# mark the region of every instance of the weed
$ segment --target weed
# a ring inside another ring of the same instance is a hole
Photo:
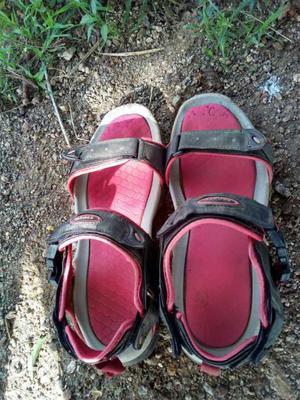
[[[0,93],[8,100],[14,100],[14,80],[18,79],[31,81],[36,86],[44,88],[45,84],[45,66],[52,62],[55,55],[65,48],[66,42],[81,40],[82,31],[86,32],[87,40],[91,40],[93,33],[104,42],[117,34],[116,23],[108,16],[115,12],[109,5],[103,6],[99,0],[84,1],[80,0],[63,1],[59,0],[14,0],[0,3]]]
[[[186,27],[191,29],[195,35],[204,35],[207,45],[204,50],[209,57],[220,56],[225,60],[232,55],[233,49],[236,42],[239,41],[249,46],[254,44],[260,47],[263,37],[272,37],[272,26],[285,12],[285,7],[281,6],[272,11],[269,11],[267,17],[257,18],[256,13],[262,14],[262,9],[260,3],[254,0],[242,0],[237,4],[231,5],[221,8],[212,0],[198,0],[199,6],[199,22],[195,24],[190,24]],[[273,3],[266,0],[263,9],[265,9]]]
[[[121,37],[136,31],[142,26],[152,2],[148,0],[142,0],[138,2],[130,0],[125,0],[121,6],[112,1],[113,7],[109,1],[97,0],[9,0],[0,2],[0,96],[7,101],[16,101],[15,91],[16,89],[15,80],[26,82],[32,86],[45,89],[45,66],[53,65],[55,58],[67,45],[81,42],[84,35],[88,41],[99,40],[104,44],[110,39]]]

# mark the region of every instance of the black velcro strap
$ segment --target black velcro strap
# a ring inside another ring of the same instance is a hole
[[[72,173],[81,169],[100,164],[113,160],[136,160],[146,162],[162,176],[164,172],[164,166],[165,148],[157,143],[145,141],[141,139],[133,138],[124,138],[120,139],[116,139],[101,141],[97,143],[80,146],[67,150],[62,154],[62,158],[73,162],[71,173]]]
[[[158,312],[157,291],[158,283],[157,258],[158,252],[153,241],[150,236],[137,225],[127,218],[113,212],[98,210],[89,210],[73,217],[68,222],[64,223],[51,234],[48,240],[48,251],[46,259],[50,281],[58,286],[58,294],[60,290],[65,260],[65,253],[60,252],[59,248],[70,239],[79,238],[83,236],[96,235],[107,238],[126,251],[138,260],[142,271],[142,279],[141,296],[145,312],[144,318],[139,320],[135,330],[135,335],[125,335],[120,344],[110,355],[115,354],[119,354],[125,347],[129,345],[129,341],[139,348],[151,328],[157,323],[158,317]],[[68,341],[65,331],[65,327],[67,323],[65,317],[61,322],[58,318],[59,301],[60,297],[57,295],[56,304],[54,315],[54,321],[62,344],[69,353],[74,355],[74,352]]]
[[[91,210],[81,213],[75,216],[68,221],[59,226],[48,238],[48,252],[46,260],[50,278],[54,283],[58,283],[62,270],[63,259],[58,249],[67,241],[70,239],[88,235],[98,235],[106,238],[130,253],[139,261],[144,274],[143,279],[147,287],[148,280],[151,281],[150,273],[148,271],[149,267],[148,262],[152,263],[151,255],[153,252],[153,242],[149,235],[138,226],[133,223],[128,219],[118,214],[108,211]]]
[[[158,233],[158,237],[165,236],[172,232],[176,231],[176,232],[193,219],[212,217],[218,217],[235,221],[246,226],[246,227],[256,231],[262,231],[274,228],[274,221],[271,209],[253,200],[243,197],[226,193],[217,193],[189,199],[181,206],[176,209],[174,213],[170,216]]]
[[[210,151],[230,154],[253,155],[262,158],[271,163],[272,161],[271,147],[267,142],[266,137],[259,131],[253,128],[254,129],[230,130],[209,130],[185,132],[174,137],[170,143],[167,150],[167,162],[174,157],[190,151],[201,151],[206,152]]]
[[[171,240],[183,227],[200,218],[218,218],[230,220],[240,224],[255,232],[265,234],[273,245],[276,251],[280,266],[281,275],[280,280],[284,281],[288,280],[290,273],[290,268],[288,260],[288,252],[281,232],[279,232],[275,224],[271,209],[251,199],[236,195],[225,193],[218,193],[216,194],[211,194],[187,200],[184,204],[176,209],[174,213],[170,216],[157,235],[161,239],[162,249],[164,251]]]

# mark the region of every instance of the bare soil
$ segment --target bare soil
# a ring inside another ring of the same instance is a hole
[[[97,374],[94,369],[72,359],[60,348],[51,319],[55,290],[47,283],[47,274],[43,259],[48,231],[72,214],[72,205],[65,187],[69,168],[59,160],[59,155],[66,146],[50,102],[45,96],[34,94],[33,104],[13,111],[0,113],[0,152],[1,156],[0,205],[1,238],[0,243],[0,398],[9,400],[22,399],[183,399],[300,399],[300,310],[299,291],[300,287],[299,216],[300,193],[299,132],[299,52],[297,46],[300,37],[299,24],[295,19],[289,20],[282,32],[292,39],[293,43],[270,41],[261,49],[246,49],[237,42],[236,58],[223,69],[203,55],[201,38],[192,38],[183,25],[194,17],[185,11],[171,26],[163,22],[156,26],[151,26],[143,37],[134,38],[123,51],[163,46],[165,50],[152,55],[121,58],[103,57],[96,52],[68,78],[68,75],[88,49],[78,49],[70,62],[62,60],[50,72],[55,98],[73,145],[88,141],[104,114],[116,106],[129,102],[136,102],[149,107],[159,123],[166,143],[178,108],[184,100],[197,93],[218,92],[229,96],[247,113],[258,129],[262,130],[273,143],[275,151],[274,184],[272,203],[278,221],[286,235],[294,272],[293,279],[281,289],[286,321],[283,331],[272,352],[257,366],[248,366],[235,371],[225,371],[217,379],[200,373],[197,366],[183,355],[178,360],[172,359],[169,337],[165,329],[161,330],[159,345],[153,356],[138,366],[129,368],[123,375],[109,380]],[[34,345],[44,335],[46,339],[31,375],[27,365]],[[277,77],[281,92],[272,98],[261,88],[270,77]]]

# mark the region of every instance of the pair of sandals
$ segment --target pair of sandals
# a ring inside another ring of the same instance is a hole
[[[50,235],[47,260],[51,281],[57,285],[54,321],[62,346],[73,356],[100,369],[108,376],[120,374],[124,369],[145,359],[152,353],[157,341],[160,314],[170,331],[174,355],[178,356],[182,350],[207,373],[217,376],[222,368],[233,368],[249,362],[258,362],[274,343],[282,328],[283,312],[277,285],[288,280],[290,271],[286,246],[282,235],[276,226],[268,203],[272,173],[272,149],[263,134],[256,130],[245,114],[228,98],[219,94],[201,94],[190,99],[181,106],[174,123],[170,143],[166,149],[162,144],[158,125],[150,111],[141,105],[132,104],[119,107],[105,115],[89,144],[66,151],[62,157],[73,162],[67,187],[75,203],[75,216]],[[160,250],[152,234],[152,223],[158,207],[164,182],[168,185],[175,209],[158,233]],[[276,251],[276,261],[272,262],[266,240]]]

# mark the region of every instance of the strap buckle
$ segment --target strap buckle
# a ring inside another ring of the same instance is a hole
[[[276,253],[278,258],[278,262],[274,264],[274,276],[276,283],[287,283],[290,278],[291,274],[290,264],[288,257],[288,252],[285,240],[283,235],[281,231],[274,229],[270,230],[267,230],[267,234],[269,238],[273,244],[276,250]]]
[[[83,146],[78,146],[73,148],[67,149],[61,154],[61,158],[65,160],[74,162],[75,161],[79,161],[81,158],[81,151],[87,146],[85,145],[81,145]]]
[[[291,274],[290,265],[288,259],[288,253],[286,247],[280,247],[276,249],[279,262],[275,264],[275,273],[278,283],[286,283],[289,281]],[[277,272],[276,274],[276,270],[277,268]]]
[[[59,251],[58,250],[58,244],[52,244],[47,247],[49,248],[48,249],[46,259],[46,263],[48,271],[48,280],[53,286],[57,287],[61,275],[63,259],[63,254]]]

